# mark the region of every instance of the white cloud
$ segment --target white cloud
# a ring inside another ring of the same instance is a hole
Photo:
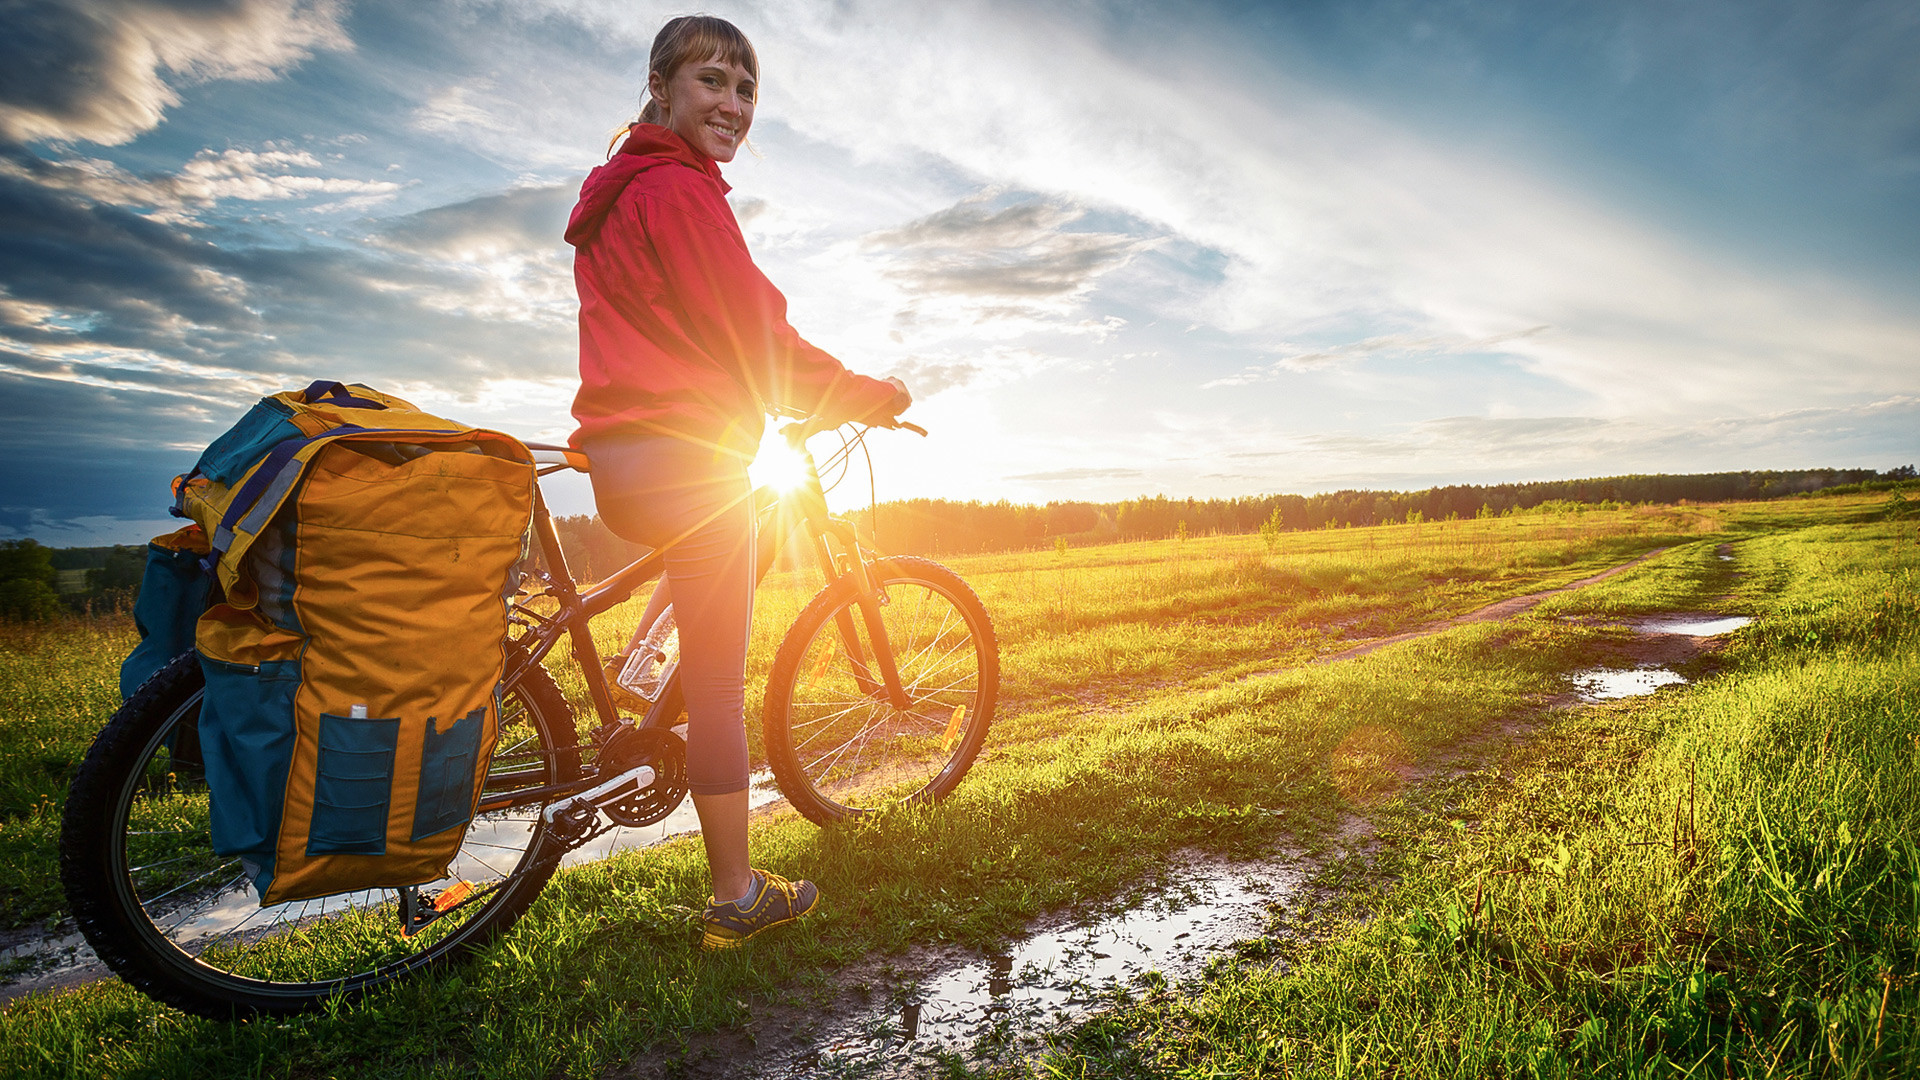
[[[0,47],[0,62],[15,70],[0,98],[0,136],[17,141],[85,140],[108,145],[122,143],[158,125],[165,111],[181,100],[172,82],[200,82],[221,79],[264,81],[322,49],[341,50],[352,48],[341,22],[346,6],[338,0],[242,0],[217,4],[181,4],[139,0],[95,0],[90,3],[10,5],[7,44]]]
[[[137,175],[108,160],[73,156],[51,160],[22,156],[0,156],[0,175],[29,181],[40,187],[79,195],[90,201],[139,211],[158,221],[179,224],[194,220],[193,211],[227,199],[246,201],[271,201],[345,195],[358,208],[385,200],[401,189],[401,183],[384,180],[365,180],[313,174],[326,165],[306,151],[230,149],[218,152],[208,147],[189,159],[177,174]]]
[[[786,122],[871,164],[930,154],[988,182],[1122,211],[1227,257],[1224,281],[1193,315],[1225,332],[1286,340],[1363,340],[1386,335],[1441,343],[1490,339],[1546,325],[1552,330],[1501,345],[1529,369],[1574,389],[1607,414],[1630,415],[1722,407],[1762,410],[1799,399],[1833,400],[1892,387],[1920,388],[1920,319],[1847,283],[1779,267],[1753,267],[1726,253],[1690,247],[1666,231],[1513,162],[1445,144],[1292,80],[1264,57],[1218,38],[1209,25],[1187,33],[1169,17],[1143,16],[1142,40],[1101,39],[1046,11],[973,3],[912,6],[782,5],[756,39]]]

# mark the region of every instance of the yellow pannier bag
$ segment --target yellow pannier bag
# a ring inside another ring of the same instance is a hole
[[[194,642],[207,680],[197,731],[209,785],[214,849],[241,858],[264,905],[362,889],[423,884],[444,876],[472,819],[494,745],[510,596],[528,536],[534,501],[534,467],[525,445],[505,434],[460,425],[358,384],[316,383],[308,389],[265,398],[176,483],[176,511],[200,524],[211,543],[203,564],[219,587],[195,627]]]

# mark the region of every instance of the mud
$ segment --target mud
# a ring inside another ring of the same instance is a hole
[[[826,1001],[757,1005],[747,1025],[699,1037],[682,1054],[638,1061],[611,1077],[845,1076],[850,1077],[914,1076],[961,1061],[972,1067],[1017,1061],[1039,1053],[1049,1032],[1090,1015],[1150,981],[1189,979],[1229,946],[1262,933],[1272,914],[1297,898],[1315,867],[1298,854],[1237,863],[1187,851],[1176,857],[1163,885],[1123,912],[1091,918],[1054,917],[997,953],[979,954],[949,947],[911,950],[904,955],[862,962],[835,974],[836,989]]]

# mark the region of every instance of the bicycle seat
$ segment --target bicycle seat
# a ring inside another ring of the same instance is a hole
[[[533,462],[542,469],[542,474],[562,468],[568,468],[584,473],[590,472],[589,462],[585,453],[577,449],[565,446],[528,442],[523,444],[533,453]]]

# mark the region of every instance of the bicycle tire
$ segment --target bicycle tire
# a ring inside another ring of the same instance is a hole
[[[979,753],[992,722],[999,681],[997,641],[990,616],[971,588],[947,567],[919,557],[895,557],[867,564],[874,583],[889,597],[881,616],[912,706],[903,713],[887,704],[876,673],[853,658],[841,639],[845,626],[852,625],[863,651],[871,648],[858,607],[858,579],[849,573],[834,581],[808,602],[779,647],[769,673],[761,720],[765,753],[782,793],[803,815],[822,826],[879,812],[890,806],[929,802],[943,798],[961,782]]]
[[[558,860],[546,851],[546,823],[536,807],[477,816],[443,886],[468,880],[478,897],[404,939],[392,908],[397,890],[371,890],[260,908],[243,873],[232,875],[237,860],[213,854],[207,829],[205,777],[190,760],[172,758],[172,735],[196,717],[204,682],[196,654],[186,652],[146,681],[105,726],[81,763],[65,803],[60,850],[61,873],[70,911],[99,958],[147,996],[193,1014],[218,1019],[301,1012],[460,958],[491,941],[520,918],[553,873]],[[502,692],[498,741],[484,791],[491,794],[574,778],[579,767],[571,711],[546,670],[537,664],[513,664],[524,673]],[[519,851],[511,870],[494,850],[477,856],[474,844]],[[477,866],[498,876],[493,883],[472,881]],[[271,912],[266,923],[246,929],[262,912]],[[184,889],[207,880],[178,901],[167,903]],[[222,918],[239,921],[215,936]]]

